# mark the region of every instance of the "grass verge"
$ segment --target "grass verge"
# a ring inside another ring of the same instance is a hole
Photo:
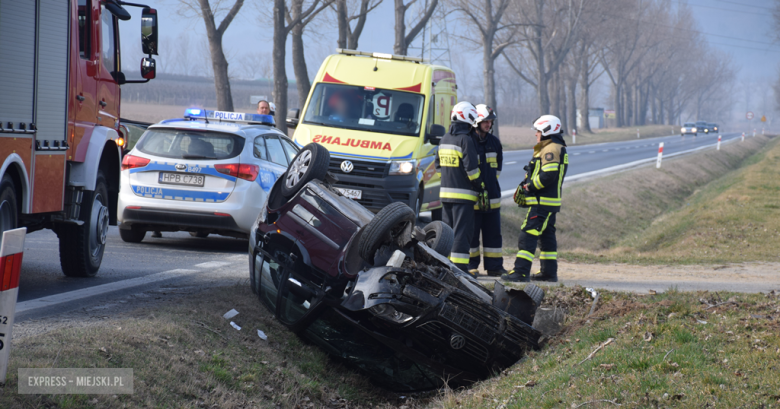
[[[623,251],[617,252],[609,250],[619,245],[624,246],[632,239],[637,243],[649,227],[665,223],[659,217],[665,213],[687,205],[692,194],[709,183],[719,179],[754,160],[749,158],[761,149],[771,140],[767,137],[760,136],[722,146],[721,151],[711,150],[665,161],[662,168],[645,167],[580,183],[564,189],[562,210],[557,219],[557,235],[560,256],[571,261],[613,261],[643,263],[652,263],[661,260],[679,263],[722,262],[724,259],[701,258],[681,245],[674,257],[663,258],[661,252],[647,253],[645,257],[637,257],[635,253]],[[512,238],[516,237],[525,215],[525,209],[509,206],[502,208],[502,234],[510,240],[505,240],[505,250],[508,254],[516,251]],[[694,216],[680,218],[680,222],[689,222]],[[767,257],[759,260],[778,260]]]
[[[214,289],[128,313],[122,318],[106,320],[103,325],[60,329],[45,334],[14,341],[6,384],[0,390],[0,408],[56,407],[61,408],[129,408],[146,407],[169,408],[256,408],[279,407],[287,408],[330,407],[385,407],[398,398],[374,387],[357,373],[331,360],[318,348],[308,345],[277,322],[250,291],[248,285]],[[134,372],[134,394],[128,395],[18,395],[17,368],[132,368]],[[241,313],[232,320],[242,327],[241,331],[234,330],[221,315],[233,308]],[[257,334],[258,328],[267,334],[268,341],[261,340]]]
[[[543,350],[530,353],[525,359],[497,377],[483,382],[470,389],[445,393],[431,405],[440,408],[575,408],[724,407],[748,407],[761,408],[780,407],[780,320],[780,304],[777,294],[729,294],[666,292],[662,294],[645,296],[621,293],[601,293],[598,307],[592,316],[587,317],[592,301],[583,288],[559,288],[548,289],[547,302],[567,309],[567,324],[562,333],[550,339]]]
[[[637,129],[639,129],[641,138],[647,138],[672,135],[676,134],[675,128],[667,125],[649,125],[648,126],[617,128],[595,129],[593,133],[581,133],[577,135],[576,145],[592,144],[596,143],[611,142],[637,139]],[[502,126],[500,129],[500,139],[505,150],[528,149],[533,147],[536,143],[533,129],[529,126],[527,127],[516,127]],[[566,136],[567,143],[571,144],[571,136]]]

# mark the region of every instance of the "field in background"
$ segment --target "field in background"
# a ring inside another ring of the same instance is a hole
[[[183,116],[186,109],[194,107],[210,109],[215,109],[215,107],[189,106],[161,105],[138,103],[131,103],[123,102],[121,106],[121,114],[122,118],[143,122],[155,123],[165,119],[180,118]]]
[[[678,133],[679,129],[668,125],[650,125],[641,127],[625,128],[619,128],[597,129],[591,134],[578,133],[576,140],[576,145],[607,142],[611,142],[636,139],[636,131],[639,129],[641,137],[653,137],[674,135]],[[527,149],[532,147],[536,144],[535,133],[530,125],[527,127],[520,127],[502,126],[500,129],[500,139],[505,150]],[[571,134],[565,137],[567,144],[571,145],[572,141]]]
[[[563,196],[563,206],[557,220],[557,234],[559,250],[567,260],[604,261],[613,261],[614,253],[607,251],[631,237],[637,239],[662,214],[681,208],[696,190],[738,168],[748,158],[767,144],[769,137],[758,136],[742,142],[736,142],[724,145],[719,152],[713,148],[704,152],[664,161],[663,168],[645,167],[576,184],[565,189]],[[506,252],[511,253],[518,251],[514,247],[519,228],[525,215],[525,210],[506,202],[502,212],[502,230]],[[685,249],[679,249],[674,256],[663,260],[678,263],[714,262],[718,260],[708,257],[702,258]],[[621,262],[652,262],[652,258],[636,259],[622,253]],[[774,258],[765,258],[757,260],[778,261],[776,254]],[[664,252],[657,252],[656,256],[661,257]],[[764,211],[775,211],[768,208]]]

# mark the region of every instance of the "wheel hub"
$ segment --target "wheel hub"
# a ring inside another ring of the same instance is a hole
[[[297,157],[290,167],[287,173],[287,177],[285,183],[287,188],[292,188],[301,180],[308,169],[310,165],[311,161],[311,153],[308,149],[301,154]]]
[[[97,257],[107,240],[107,236],[109,224],[109,208],[102,203],[102,196],[98,195],[93,202],[89,228],[90,230],[90,252],[93,257]]]

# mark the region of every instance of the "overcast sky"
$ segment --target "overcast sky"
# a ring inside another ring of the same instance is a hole
[[[773,42],[771,11],[775,0],[672,0],[674,4],[687,3],[693,11],[696,19],[696,26],[713,47],[731,55],[738,73],[739,104],[756,111],[763,110],[767,99],[771,100],[771,91],[767,91],[777,78],[780,61],[780,44]],[[224,45],[231,55],[237,56],[245,52],[271,53],[273,30],[270,14],[271,0],[256,1],[247,0],[241,12],[228,30],[224,38]],[[159,10],[161,50],[169,52],[176,46],[176,40],[180,33],[188,33],[192,39],[190,47],[200,45],[205,37],[202,18],[185,19],[178,15],[179,4],[178,0],[165,0],[150,3]],[[392,53],[393,41],[393,0],[384,0],[377,10],[370,14],[364,31],[360,39],[359,50]],[[335,51],[337,34],[331,11],[326,10],[323,18],[308,28],[309,34],[306,40],[308,61],[310,72],[315,72],[323,57]],[[122,40],[124,45],[139,43],[140,24],[139,12],[133,10],[134,18],[122,25]],[[480,73],[480,52],[469,51],[474,54],[474,73]],[[452,53],[474,48],[461,44],[451,44]],[[135,67],[137,62],[124,60],[124,67]],[[288,77],[293,78],[288,51]],[[457,29],[453,23],[449,25],[450,33]],[[231,63],[235,66],[238,62],[236,57]],[[775,109],[773,104],[768,109]]]

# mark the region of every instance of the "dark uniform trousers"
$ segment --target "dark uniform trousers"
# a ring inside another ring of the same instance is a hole
[[[502,244],[500,214],[499,210],[484,212],[476,211],[474,215],[474,229],[472,238],[470,244],[470,250],[469,269],[477,269],[480,264],[480,233],[482,244],[482,256],[484,260],[484,269],[490,271],[495,271],[503,269]]]
[[[531,206],[521,227],[521,231],[518,241],[518,246],[519,250],[515,262],[515,274],[520,273],[521,277],[529,275],[537,246],[538,243],[541,252],[540,257],[541,273],[546,275],[557,276],[557,242],[555,234],[556,230],[555,226],[556,216],[556,212],[551,212],[539,208],[539,206]]]
[[[457,203],[443,202],[442,221],[453,229],[454,233],[454,243],[450,255],[450,259],[457,268],[461,269],[464,273],[468,273],[470,244],[474,229],[474,203]]]

